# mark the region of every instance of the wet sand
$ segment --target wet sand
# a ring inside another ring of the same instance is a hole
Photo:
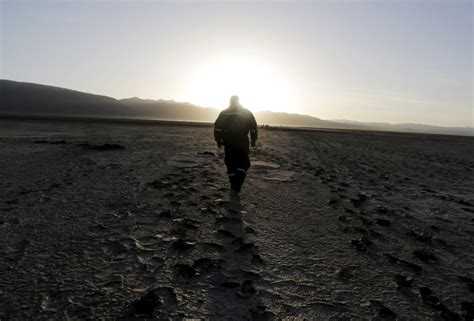
[[[211,127],[91,122],[0,120],[0,320],[61,319],[132,319],[281,320],[472,320],[474,315],[474,185],[474,139],[469,137],[361,132],[260,130],[258,148],[251,153],[253,164],[239,201],[229,198],[222,151],[214,146]]]

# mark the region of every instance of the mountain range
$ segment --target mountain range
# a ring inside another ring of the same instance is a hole
[[[86,117],[144,119],[213,122],[219,113],[219,109],[201,107],[188,103],[169,100],[159,100],[141,99],[137,97],[120,99],[57,87],[39,84],[0,79],[0,116],[22,115]],[[426,133],[474,136],[474,127],[445,127],[417,124],[398,124],[358,122],[346,120],[325,120],[312,116],[296,114],[266,111],[255,112],[257,123],[262,124],[297,127],[389,131]]]

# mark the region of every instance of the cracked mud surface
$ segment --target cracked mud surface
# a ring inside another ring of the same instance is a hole
[[[471,320],[474,313],[474,255],[472,249],[474,230],[474,146],[472,138],[384,133],[261,130],[257,149],[251,152],[253,163],[239,200],[229,198],[222,151],[215,148],[210,127],[199,127],[46,121],[0,120],[0,320],[43,319],[145,319],[276,320],[284,318],[332,320],[368,319]]]

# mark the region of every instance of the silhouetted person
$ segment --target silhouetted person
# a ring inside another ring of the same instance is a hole
[[[214,125],[214,136],[218,147],[224,146],[225,152],[225,163],[231,187],[231,193],[235,194],[239,193],[246,177],[246,173],[250,166],[249,151],[249,140],[248,135],[250,131],[250,139],[252,147],[255,146],[257,138],[257,123],[252,113],[248,110],[242,107],[239,103],[239,98],[233,95],[230,100],[230,106],[220,113]]]

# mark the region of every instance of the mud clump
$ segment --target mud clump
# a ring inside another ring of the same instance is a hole
[[[99,151],[110,151],[121,150],[125,149],[125,147],[121,145],[117,144],[110,144],[108,143],[100,145],[95,145],[87,143],[79,143],[81,144],[77,144],[77,146],[85,149]]]

